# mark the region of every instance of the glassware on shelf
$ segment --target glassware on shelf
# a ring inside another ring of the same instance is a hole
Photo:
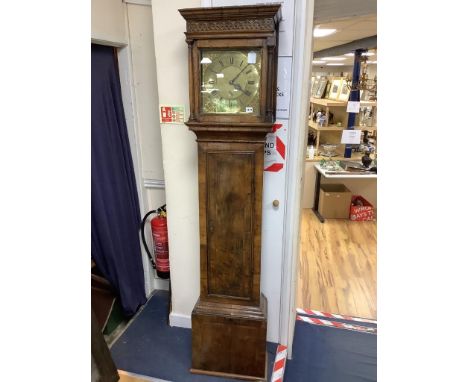
[[[326,169],[329,170],[336,170],[340,168],[339,161],[335,161],[331,159],[332,157],[336,156],[335,149],[336,151],[337,145],[333,144],[325,144],[323,145],[322,146],[324,151],[323,156],[328,158],[327,160],[323,160],[323,163],[321,160],[321,167]]]
[[[324,156],[330,158],[337,155],[336,154],[335,151],[337,147],[337,145],[331,144],[326,144],[322,145],[324,152]]]

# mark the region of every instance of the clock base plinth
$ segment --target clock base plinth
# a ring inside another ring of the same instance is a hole
[[[266,345],[267,317],[267,306],[266,299],[262,294],[260,306],[245,306],[221,303],[213,303],[198,301],[192,313],[192,373],[212,375],[250,380],[265,381],[267,376],[266,369],[267,360]]]

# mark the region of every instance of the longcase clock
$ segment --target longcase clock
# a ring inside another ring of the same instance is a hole
[[[278,25],[280,17],[280,4],[273,5],[183,9],[179,11],[186,21],[186,38],[189,54],[190,117],[186,123],[197,136],[198,152],[201,281],[200,297],[192,313],[192,372],[263,381],[266,377],[266,361],[267,300],[260,292],[260,275],[263,168],[265,138],[275,122]]]

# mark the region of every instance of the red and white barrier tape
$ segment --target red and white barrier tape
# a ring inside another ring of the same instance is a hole
[[[368,319],[349,316],[345,315],[341,315],[337,314],[327,313],[316,310],[305,309],[297,308],[296,310],[298,314],[308,315],[312,315],[321,317],[341,319],[359,322],[369,323],[373,324],[377,324],[377,321],[375,320]]]
[[[332,321],[297,315],[297,320],[303,321],[312,324],[320,326],[324,326],[333,327],[337,328],[368,333],[372,333],[377,334],[377,328],[348,324],[340,322]]]
[[[282,382],[283,380],[284,373],[285,369],[287,352],[287,347],[283,345],[279,344],[277,348],[277,350],[275,360],[273,367],[272,377],[271,378],[271,382]]]

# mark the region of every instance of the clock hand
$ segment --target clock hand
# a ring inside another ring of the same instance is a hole
[[[245,66],[233,79],[229,81],[229,84],[233,85],[234,82],[240,75],[250,64],[249,64]]]
[[[239,84],[235,84],[233,83],[234,88],[244,93],[245,95],[250,96],[251,94],[252,93],[248,91],[243,89],[242,88]]]

